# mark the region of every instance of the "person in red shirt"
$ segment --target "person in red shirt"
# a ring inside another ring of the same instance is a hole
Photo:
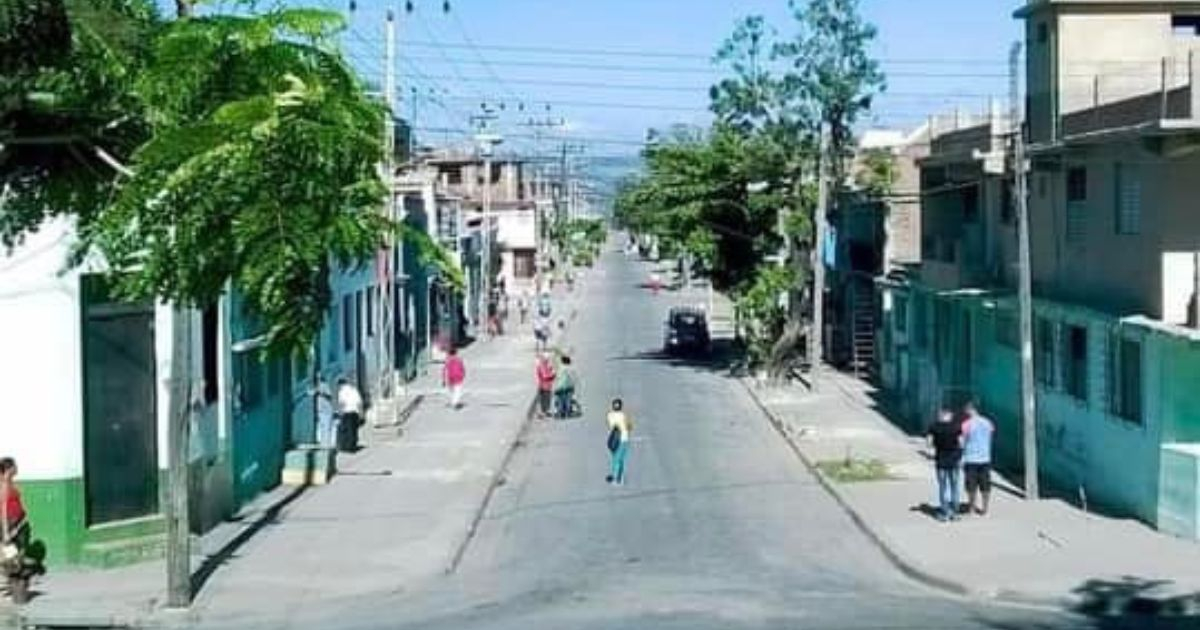
[[[537,385],[537,394],[539,417],[544,419],[549,415],[551,398],[554,384],[557,376],[553,363],[550,359],[549,353],[543,351],[539,354],[535,367],[535,377]]]
[[[462,405],[462,394],[466,376],[465,364],[455,348],[451,347],[445,362],[443,372],[443,383],[449,390],[449,403],[452,408],[459,409]]]
[[[9,457],[0,458],[0,530],[2,537],[0,563],[8,579],[10,595],[15,603],[25,603],[28,599],[28,589],[31,576],[43,573],[42,562],[44,551],[30,553],[30,530],[20,492],[15,482],[17,467],[14,459]]]

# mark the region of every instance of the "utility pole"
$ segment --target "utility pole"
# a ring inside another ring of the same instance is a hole
[[[491,215],[492,164],[493,148],[503,141],[499,135],[485,133],[487,122],[497,117],[489,111],[483,115],[474,117],[480,124],[480,132],[476,137],[483,160],[482,220],[481,233],[481,299],[478,306],[480,314],[477,321],[484,323],[484,330],[488,330],[489,310],[493,277],[492,260]]]
[[[192,311],[180,304],[174,304],[172,318],[172,335],[167,434],[168,460],[167,487],[164,504],[166,533],[167,607],[172,608],[188,608],[191,602],[189,484],[188,456],[190,451],[190,416],[192,409]],[[189,19],[192,14],[192,0],[176,0],[177,20]]]
[[[397,259],[396,250],[401,247],[400,240],[389,237],[389,242],[383,251],[385,259],[378,268],[380,288],[375,307],[378,314],[377,321],[378,358],[381,365],[379,392],[380,397],[389,397],[392,391],[394,363],[391,350],[393,337],[393,311],[396,271],[393,267]],[[397,218],[395,199],[395,148],[396,77],[395,72],[396,44],[396,22],[394,13],[390,8],[386,14],[386,42],[384,76],[386,115],[385,128],[383,177],[386,190],[385,211],[389,222],[395,222]]]
[[[1020,365],[1021,400],[1025,473],[1024,481],[1026,500],[1036,500],[1039,496],[1036,406],[1033,361],[1031,265],[1027,188],[1027,170],[1025,161],[1024,132],[1025,127],[1021,114],[1018,73],[1021,53],[1021,43],[1017,42],[1012,45],[1010,56],[1010,124],[1013,130],[1014,196],[1018,226],[1018,286],[1018,303],[1021,346]]]
[[[824,355],[823,344],[823,317],[825,278],[824,261],[824,243],[826,227],[827,199],[828,195],[827,184],[827,171],[829,159],[828,150],[828,125],[822,121],[820,131],[818,166],[818,194],[815,223],[812,269],[813,275],[812,307],[811,328],[809,336],[809,354],[812,389],[817,390]]]

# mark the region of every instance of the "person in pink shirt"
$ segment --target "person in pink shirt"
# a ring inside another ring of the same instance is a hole
[[[443,371],[443,382],[449,391],[449,405],[456,410],[462,407],[462,401],[463,387],[466,376],[465,364],[455,348],[451,347],[446,358]]]

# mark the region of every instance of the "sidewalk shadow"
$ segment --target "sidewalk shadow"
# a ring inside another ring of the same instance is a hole
[[[252,523],[241,531],[227,543],[214,553],[206,557],[197,570],[192,573],[190,582],[193,598],[197,595],[219,567],[234,557],[243,546],[267,525],[278,523],[281,512],[289,505],[298,499],[310,486],[306,484],[296,487],[282,499],[262,512]]]

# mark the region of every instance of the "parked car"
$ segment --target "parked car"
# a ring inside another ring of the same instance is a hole
[[[705,311],[701,309],[692,307],[674,307],[669,310],[665,324],[664,341],[664,351],[668,354],[706,354],[711,351],[711,340]]]

